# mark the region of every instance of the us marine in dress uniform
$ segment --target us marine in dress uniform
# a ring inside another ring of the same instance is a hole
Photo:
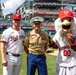
[[[48,75],[47,70],[46,60],[45,55],[45,51],[47,50],[48,46],[48,36],[45,32],[41,31],[42,22],[45,20],[41,17],[37,16],[37,17],[32,18],[30,22],[32,23],[33,29],[33,30],[28,33],[25,37],[24,42],[24,48],[28,56],[27,58],[28,66],[27,65],[28,69],[27,67],[28,71],[27,69],[27,75],[35,75],[36,67],[38,70],[38,75]]]

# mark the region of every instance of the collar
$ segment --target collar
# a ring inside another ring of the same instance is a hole
[[[18,31],[20,30],[20,26],[18,29],[15,29],[12,25],[11,27],[12,29]]]

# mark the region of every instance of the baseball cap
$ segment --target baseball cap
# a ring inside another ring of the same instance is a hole
[[[13,19],[17,19],[21,20],[21,14],[13,14]]]
[[[68,9],[62,9],[64,10],[60,11],[59,16],[60,19],[69,18],[74,18],[74,16],[73,12]]]
[[[32,23],[41,23],[45,20],[41,17],[37,16],[38,17],[34,17],[29,21]]]

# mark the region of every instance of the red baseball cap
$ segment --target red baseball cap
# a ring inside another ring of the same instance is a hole
[[[13,19],[17,19],[21,20],[21,14],[13,14]]]
[[[64,10],[60,11],[59,16],[60,19],[67,18],[68,17],[73,19],[74,17],[74,16],[73,12],[67,9],[62,9]]]

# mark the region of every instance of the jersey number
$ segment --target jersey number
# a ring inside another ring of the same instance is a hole
[[[64,56],[71,56],[71,51],[69,50],[64,50]]]

